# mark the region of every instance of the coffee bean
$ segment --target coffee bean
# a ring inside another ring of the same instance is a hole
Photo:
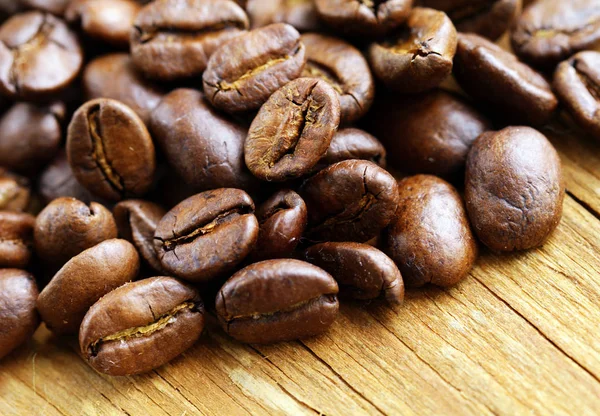
[[[83,84],[87,99],[104,98],[114,99],[127,105],[138,114],[143,121],[147,123],[151,112],[161,101],[163,93],[160,89],[143,78],[136,72],[128,55],[123,53],[106,55],[95,59],[86,66],[83,76]]]
[[[35,304],[38,294],[38,290],[33,276],[23,270],[11,269],[0,269],[0,360],[27,340],[34,332],[38,326],[39,322],[39,318],[35,308]]]
[[[0,211],[0,267],[17,268],[25,268],[29,263],[32,256],[31,249],[33,245],[33,230],[36,218],[29,214],[5,211]]]
[[[347,242],[330,242],[315,245],[306,250],[305,257],[307,261],[323,269],[332,275],[340,287],[341,294],[346,294],[356,299],[365,300],[375,299],[383,295],[389,303],[402,303],[404,298],[404,285],[401,273],[391,259],[378,249],[366,244]]]
[[[160,206],[152,202],[141,200],[127,200],[119,203],[114,207],[113,212],[120,235],[127,240],[133,243],[142,257],[155,271],[162,272],[162,267],[158,259],[154,244],[154,235],[157,225],[166,213],[166,210]]]
[[[400,199],[396,216],[385,233],[384,244],[385,250],[396,263],[401,271],[405,284],[410,287],[418,287],[429,283],[435,285],[444,287],[454,285],[463,279],[472,268],[477,256],[477,243],[471,231],[462,199],[453,186],[441,179],[428,175],[418,175],[401,180],[399,184]]]
[[[274,23],[287,23],[293,26],[299,31],[316,31],[322,27],[318,18],[315,5],[314,0],[247,0],[246,10],[250,19],[252,29],[265,26]]]
[[[253,248],[258,236],[259,225],[254,214],[254,205],[249,195],[239,189],[223,188],[197,194],[183,201],[166,214],[158,224],[155,234],[155,247],[164,270],[178,277],[195,282],[205,282],[230,271],[248,255]]]
[[[509,251],[530,249],[541,246],[560,222],[565,191],[561,165],[557,152],[544,135],[529,127],[509,127],[497,132],[484,133],[475,142],[468,156],[465,189],[465,198],[470,220],[479,239],[491,249],[497,251]]]
[[[600,87],[600,52],[588,51],[578,53],[569,60],[562,63],[558,66],[554,76],[554,88],[561,101],[580,125],[595,138],[600,140]]]
[[[171,360],[192,346],[200,336],[204,327],[204,307],[198,292],[193,288],[169,277],[155,277],[124,285],[111,292],[91,307],[81,325],[79,337],[79,343],[82,354],[89,364],[98,372],[115,376],[131,375],[146,372],[159,367]]]
[[[591,49],[600,45],[600,5],[597,0],[573,0],[569,1],[555,0],[539,1],[527,8],[516,22],[511,32],[511,41],[513,49],[520,58],[533,65],[546,68],[550,68],[561,61],[582,50]]]
[[[361,118],[370,108],[374,99],[374,82],[367,62],[359,50],[348,43],[333,37],[312,33],[302,35],[301,39],[306,48],[307,61],[302,76],[320,78],[328,82],[336,91],[339,95],[341,110],[341,124],[350,124]]]
[[[322,157],[314,168],[317,171],[335,163],[346,160],[355,159],[367,160],[385,168],[386,164],[386,150],[379,140],[365,131],[355,128],[344,128],[335,133],[326,154]]]
[[[276,91],[290,81],[300,76],[306,62],[305,47],[301,42],[299,33],[292,26],[285,24],[275,24],[253,30],[239,37],[233,42],[226,43],[211,56],[203,76],[204,91],[208,100],[217,108],[232,113],[243,112],[257,109]]]
[[[312,168],[326,152],[340,121],[340,107],[337,93],[327,82],[314,78],[300,78],[289,83],[274,93],[262,107],[251,125],[245,143],[245,159],[247,167],[258,178],[268,181],[283,181],[299,177],[309,172]]]
[[[83,104],[74,114],[68,129],[66,149],[69,162],[78,181],[94,194],[109,200],[118,200],[128,196],[139,196],[144,194],[152,184],[156,167],[155,149],[149,133],[145,125],[132,109],[118,101],[109,99],[96,99]]]
[[[112,214],[103,206],[94,202],[88,205],[73,198],[58,198],[50,203],[37,217],[34,232],[34,239],[36,254],[51,265],[60,266],[79,253],[105,240],[117,237],[117,228]]]
[[[221,326],[233,338],[246,343],[271,343],[281,341],[288,341],[317,335],[326,331],[335,320],[339,307],[337,298],[338,286],[333,278],[325,271],[308,263],[290,259],[269,260],[253,264],[241,270],[228,279],[219,292],[216,299],[216,309]]]
[[[71,32],[62,20],[51,15],[35,11],[19,14],[14,16],[0,26],[0,93],[12,97],[20,99],[31,99],[48,98],[63,90],[73,82],[81,67],[83,60],[82,52],[75,33]]]
[[[451,74],[457,41],[456,30],[451,21],[445,13],[427,8],[414,8],[409,17],[406,28],[391,40],[372,44],[369,50],[369,61],[375,76],[387,86],[400,93],[416,93],[425,91],[436,87]]]
[[[58,334],[75,334],[89,308],[102,297],[114,289],[134,279],[137,275],[140,265],[139,256],[133,245],[124,240],[112,239],[102,242],[82,252],[71,259],[60,269],[41,293],[37,301],[37,308],[44,322],[49,329]]]
[[[17,0],[26,8],[35,9],[51,13],[58,16],[62,16],[65,11],[71,0]]]
[[[306,181],[301,188],[300,194],[304,199],[308,208],[309,220],[309,228],[306,236],[311,240],[317,242],[328,241],[348,241],[365,242],[376,236],[393,219],[398,203],[398,190],[396,180],[386,171],[372,162],[357,160],[348,160],[331,165]]]
[[[237,187],[251,190],[258,183],[245,166],[243,153],[247,130],[224,115],[214,110],[207,102],[199,91],[188,89],[177,89],[166,96],[152,114],[149,126],[153,134],[171,166],[185,182],[198,190],[214,189],[222,187]]]
[[[26,210],[30,202],[30,196],[31,194],[29,181],[24,177],[12,173],[0,167],[0,210],[21,212]]]
[[[387,34],[404,23],[411,9],[413,0],[315,0],[317,11],[320,17],[329,25],[339,32],[356,36],[367,36],[372,37]]]
[[[550,86],[543,76],[525,64],[521,62],[511,53],[506,51],[489,41],[476,35],[468,34],[459,34],[458,48],[455,60],[455,76],[460,85],[467,93],[480,102],[492,105],[497,112],[516,121],[536,125],[542,125],[548,122],[554,115],[558,102],[552,91]]]
[[[148,77],[165,80],[198,76],[205,70],[209,58],[221,45],[243,33],[249,26],[248,19],[242,8],[232,1],[218,0],[156,0],[144,7],[136,17],[130,38],[132,59],[137,68]]]
[[[493,129],[491,123],[472,106],[459,97],[441,90],[435,90],[419,95],[399,97],[395,95],[381,96],[367,119],[368,129],[379,137],[388,151],[388,158],[390,165],[406,173],[428,173],[448,177],[461,173],[464,169],[468,152],[475,139],[484,131]]]

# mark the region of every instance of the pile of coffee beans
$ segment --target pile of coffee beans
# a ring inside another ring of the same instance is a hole
[[[480,243],[499,253],[540,247],[560,222],[565,189],[559,156],[540,129],[560,116],[600,140],[600,51],[600,2],[596,0],[537,0],[525,8],[520,0],[97,0],[19,0],[0,3],[0,359],[26,341],[42,321],[55,335],[78,335],[81,355],[96,371],[113,375],[137,374],[156,368],[182,353],[200,338],[207,318],[216,321],[229,336],[246,343],[273,343],[322,334],[335,321],[341,298],[402,304],[405,287],[451,286],[464,279],[476,261]],[[508,33],[514,54],[494,43]]]

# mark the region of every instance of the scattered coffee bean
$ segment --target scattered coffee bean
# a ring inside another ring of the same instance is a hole
[[[0,211],[0,267],[15,268],[26,268],[32,258],[33,232],[36,218],[29,214],[16,212],[4,211]]]
[[[320,30],[321,26],[320,22],[318,18],[314,0],[247,0],[246,10],[250,19],[252,29],[265,26],[274,23],[287,23],[295,27],[300,32]]]
[[[26,178],[7,171],[0,167],[0,210],[21,212],[27,210],[30,202],[30,196],[31,194],[29,182]]]
[[[380,141],[370,134],[365,131],[355,128],[346,128],[337,131],[334,135],[325,156],[323,156],[313,170],[318,171],[332,164],[346,160],[355,159],[368,160],[384,168],[386,165],[386,150]]]

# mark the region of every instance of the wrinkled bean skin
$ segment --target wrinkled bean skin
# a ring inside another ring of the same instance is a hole
[[[232,1],[218,0],[156,0],[145,6],[136,16],[130,38],[132,59],[137,68],[148,77],[163,80],[170,80],[201,75],[204,70],[210,57],[221,45],[245,32],[249,25],[248,19],[242,8]]]
[[[371,162],[359,160],[348,160],[331,165],[306,181],[299,192],[307,205],[309,217],[309,225],[306,237],[313,242],[331,241],[348,241],[365,242],[376,236],[393,219],[398,203],[398,189],[396,181],[388,172]]]
[[[255,29],[237,38],[235,42],[226,43],[211,56],[203,76],[204,93],[213,106],[221,110],[231,113],[238,113],[258,109],[276,91],[290,81],[300,76],[306,62],[305,48],[300,39],[300,33],[290,25],[278,23],[261,28]]]
[[[480,241],[495,251],[511,251],[531,249],[542,245],[559,223],[561,218],[565,189],[561,163],[556,151],[544,135],[529,127],[508,127],[497,132],[484,133],[475,142],[468,156],[465,187],[465,195],[466,205],[473,228]]]
[[[217,295],[215,305],[220,324],[229,335],[241,342],[262,344],[299,339],[320,334],[327,330],[336,318],[339,308],[337,297],[338,286],[333,278],[325,271],[308,263],[292,259],[266,260],[253,264],[241,270],[228,279]]]
[[[192,287],[184,284],[170,277],[154,277],[124,285],[105,296],[92,306],[81,324],[79,338],[81,353],[88,363],[98,372],[114,376],[123,376],[143,373],[159,367],[176,357],[193,345],[200,336],[204,327],[204,306],[198,292]]]
[[[254,202],[242,189],[222,188],[195,195],[183,201],[168,212],[158,224],[154,237],[155,248],[164,270],[180,278],[194,282],[206,282],[230,271],[250,253],[258,237],[259,225],[254,213]]]
[[[442,179],[429,175],[417,175],[403,179],[399,183],[400,200],[395,218],[385,232],[384,249],[398,266],[408,287],[419,287],[429,283],[437,286],[446,287],[451,286],[464,279],[473,266],[478,252],[476,240],[472,233],[462,199],[454,187]]]
[[[25,211],[29,205],[31,192],[29,182],[26,178],[7,171],[0,167],[0,210],[20,212]]]
[[[480,102],[492,105],[497,112],[505,115],[511,119],[533,125],[542,125],[546,123],[553,117],[558,106],[558,102],[549,85],[542,75],[520,61],[511,53],[506,51],[489,41],[476,35],[468,34],[459,34],[459,39],[456,57],[454,74],[459,84],[467,93]]]
[[[326,153],[314,168],[315,171],[321,170],[328,166],[341,161],[353,159],[358,159],[370,161],[384,168],[386,165],[386,150],[382,143],[373,136],[365,131],[355,128],[345,128],[337,131],[334,135]]]
[[[39,176],[38,187],[38,191],[44,204],[48,204],[55,199],[62,197],[71,197],[79,200],[87,204],[94,200],[98,202],[99,198],[94,196],[84,187],[77,181],[68,162],[65,150],[61,148],[55,158]]]
[[[26,341],[34,332],[38,326],[39,322],[38,314],[35,308],[35,303],[38,296],[38,290],[34,277],[25,271],[16,269],[0,269],[0,360]]]
[[[258,178],[267,181],[284,181],[300,177],[309,172],[312,168],[326,152],[340,122],[340,107],[337,93],[327,82],[314,78],[300,78],[287,84],[273,94],[261,108],[251,125],[244,145],[245,161],[249,170]]]
[[[341,294],[347,294],[355,299],[366,300],[375,299],[381,296],[391,303],[402,304],[404,297],[404,285],[401,273],[393,261],[381,251],[369,245],[359,243],[343,242],[329,242],[315,245],[307,249],[305,253],[305,260],[323,269],[332,275],[340,287]]]
[[[248,0],[246,6],[246,11],[250,19],[251,27],[254,28],[262,27],[274,23],[287,23],[295,27],[300,32],[319,30],[322,25],[318,18],[315,5],[313,0]]]
[[[140,265],[139,256],[134,246],[125,240],[111,239],[102,242],[82,252],[70,260],[59,270],[46,287],[42,291],[37,301],[37,308],[46,326],[56,334],[75,334],[89,308],[99,299],[114,289],[134,279],[137,275]]]
[[[35,223],[35,217],[29,214],[5,211],[0,211],[0,267],[13,268],[25,268],[29,263],[32,256],[33,236],[33,230]]]

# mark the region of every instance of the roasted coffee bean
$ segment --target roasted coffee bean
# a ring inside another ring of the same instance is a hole
[[[100,204],[93,202],[88,205],[73,198],[57,198],[40,212],[36,220],[34,232],[34,239],[36,254],[48,263],[56,266],[60,266],[79,253],[105,240],[117,237],[117,228],[113,217],[110,211]]]
[[[94,196],[84,187],[77,181],[68,162],[64,149],[61,149],[55,158],[39,176],[38,187],[38,191],[44,204],[48,204],[56,198],[65,197],[71,197],[79,200],[87,204],[94,200],[98,201],[99,198]]]
[[[130,38],[132,59],[136,67],[148,77],[165,80],[170,80],[201,75],[204,70],[211,55],[223,44],[244,32],[249,26],[248,19],[243,9],[233,1],[217,0],[156,0],[144,7],[136,17]]]
[[[143,373],[161,366],[174,358],[192,346],[200,336],[204,327],[204,306],[198,292],[193,288],[169,277],[154,277],[125,285],[111,292],[91,307],[81,325],[79,337],[80,348],[83,356],[92,367],[99,372],[115,376],[122,376]]]
[[[382,252],[374,247],[365,244],[348,242],[329,242],[315,245],[306,250],[305,256],[306,260],[330,273],[339,285],[341,294],[346,294],[356,299],[366,300],[373,299],[383,296],[389,303],[402,303],[404,298],[404,285],[401,273],[392,260]]]
[[[265,181],[284,181],[299,177],[309,172],[312,168],[326,152],[340,122],[340,106],[337,92],[326,82],[315,78],[300,78],[289,83],[274,93],[261,108],[249,129],[244,148],[246,166],[255,176]]]
[[[291,190],[281,190],[276,193],[256,209],[256,216],[260,226],[258,239],[251,257],[252,261],[289,257],[298,245],[307,225],[307,208],[302,198],[295,192]]]
[[[512,30],[511,41],[513,49],[520,58],[536,66],[545,67],[550,67],[580,51],[600,46],[600,3],[596,0],[545,0],[536,2],[527,8],[517,21]]]
[[[41,293],[37,301],[37,308],[44,322],[49,329],[58,334],[75,334],[89,308],[104,295],[126,283],[132,281],[137,275],[140,265],[139,256],[134,246],[125,240],[111,239],[102,242],[82,252],[70,260],[60,269]]]
[[[0,26],[0,93],[10,97],[29,100],[48,97],[56,94],[67,87],[76,77],[81,67],[83,60],[83,56],[77,37],[66,25],[62,20],[51,15],[35,11],[19,14],[14,16]]]
[[[258,236],[259,225],[254,214],[254,205],[251,198],[241,189],[222,188],[197,194],[183,201],[166,214],[159,223],[154,236],[156,252],[164,269],[178,277],[195,282],[205,282],[230,271],[248,255],[253,248]]]
[[[246,168],[243,153],[247,130],[212,108],[199,91],[188,89],[177,89],[166,96],[152,114],[150,124],[150,130],[162,149],[172,169],[176,171],[186,183],[199,190],[213,189],[223,187],[236,187],[250,190],[256,186],[257,181]]]
[[[54,156],[60,144],[62,137],[61,123],[65,115],[65,107],[61,102],[48,106],[39,106],[27,103],[16,103],[0,118],[0,165],[15,171],[33,173],[38,170],[49,160]]]
[[[373,136],[365,131],[355,128],[344,128],[335,133],[326,154],[319,161],[314,170],[321,170],[328,166],[341,161],[355,159],[367,160],[385,168],[386,164],[386,150],[382,143]]]
[[[376,236],[393,219],[398,203],[398,188],[396,180],[386,171],[372,162],[359,160],[347,160],[332,165],[310,178],[303,184],[300,193],[307,205],[309,217],[309,228],[306,236],[311,240],[317,242],[328,241],[348,241],[365,242]]]
[[[456,30],[451,21],[445,13],[427,8],[414,8],[409,17],[406,28],[392,40],[372,44],[369,50],[369,61],[376,77],[382,81],[386,86],[400,93],[416,93],[425,91],[436,87],[450,75],[456,50],[457,40]]]
[[[374,37],[389,33],[404,23],[410,12],[413,0],[315,0],[317,11],[319,15],[325,22],[336,30],[349,35]]]
[[[333,37],[312,33],[302,35],[301,39],[306,48],[307,61],[302,76],[320,78],[328,82],[336,91],[339,95],[341,110],[341,123],[348,124],[354,122],[367,113],[374,99],[374,82],[367,62],[359,50],[348,43]]]
[[[0,210],[21,212],[26,210],[29,206],[31,193],[29,181],[24,177],[11,173],[0,167]]]
[[[34,332],[38,326],[39,322],[39,318],[35,307],[35,303],[38,296],[38,290],[33,276],[23,270],[11,269],[0,269],[0,360],[27,340]]]
[[[317,15],[314,0],[248,0],[246,6],[246,10],[250,19],[251,27],[254,28],[262,27],[274,23],[287,23],[293,26],[299,31],[314,31],[320,29],[321,25]]]
[[[485,131],[493,129],[491,123],[473,107],[461,98],[440,89],[419,95],[398,97],[394,95],[379,98],[367,121],[368,129],[378,136],[388,151],[388,159],[391,166],[408,173],[428,173],[448,177],[463,171],[469,149],[476,138]]]
[[[339,308],[337,297],[338,286],[333,278],[324,270],[303,261],[288,259],[269,260],[253,264],[241,270],[228,279],[217,295],[216,308],[220,324],[229,335],[242,342],[251,343],[269,343],[293,340],[321,334],[329,328],[336,318]]]
[[[522,4],[522,0],[417,0],[417,3],[421,6],[439,10],[445,12],[450,18],[458,31],[466,33],[475,33],[492,40],[500,38],[507,30],[521,11]]]
[[[139,252],[142,258],[155,270],[161,272],[162,268],[157,256],[154,244],[154,235],[157,225],[166,213],[166,210],[160,206],[152,202],[141,200],[127,200],[119,203],[114,207],[113,212],[120,235],[127,240],[133,243]]]
[[[460,34],[455,62],[454,74],[461,87],[471,96],[482,103],[490,104],[500,113],[515,121],[536,125],[543,125],[551,119],[555,112],[558,102],[552,91],[550,86],[543,76],[525,64],[521,62],[511,53],[506,51],[484,38],[470,34]]]
[[[128,106],[137,113],[144,122],[148,122],[150,113],[161,101],[163,94],[158,88],[144,79],[136,72],[128,55],[123,53],[106,55],[95,59],[86,66],[83,76],[83,84],[87,99],[103,98],[110,98],[120,101]]]
[[[544,135],[529,127],[509,127],[500,131],[484,133],[475,142],[468,156],[466,173],[465,198],[470,220],[477,235],[482,242],[494,251],[510,251],[530,249],[542,245],[559,223],[561,218],[565,190],[560,159],[556,151]]]
[[[109,200],[118,200],[128,196],[139,196],[147,192],[152,184],[156,167],[156,158],[154,145],[145,124],[133,110],[119,101],[101,98],[89,101],[80,107],[74,114],[68,129],[66,149],[68,158],[74,174],[78,181],[94,194]]]
[[[65,18],[68,23],[78,25],[86,35],[93,39],[105,42],[119,48],[129,48],[129,38],[134,19],[142,6],[138,2],[131,0],[72,0],[65,12]]]
[[[560,64],[554,76],[554,88],[561,101],[580,125],[595,138],[600,140],[600,52],[586,51],[577,54],[569,60]]]
[[[33,231],[35,223],[35,217],[29,214],[6,211],[0,211],[0,268],[4,267],[25,268],[29,263],[32,256],[33,236]]]
[[[418,287],[429,283],[444,287],[454,285],[463,279],[472,268],[477,256],[477,244],[470,227],[462,199],[453,186],[441,179],[431,175],[417,175],[406,178],[399,182],[400,199],[395,218],[385,232],[384,246],[386,251],[399,267],[406,285],[410,287]]]
[[[299,32],[291,26],[286,24],[275,24],[256,29],[238,37],[234,42],[227,43],[217,50],[211,57],[203,76],[204,91],[208,100],[217,108],[232,113],[258,109],[273,93],[290,81],[299,77],[306,63],[305,48],[301,42]]]
[[[71,0],[17,0],[26,8],[35,9],[51,13],[58,16],[62,16],[69,4]]]

